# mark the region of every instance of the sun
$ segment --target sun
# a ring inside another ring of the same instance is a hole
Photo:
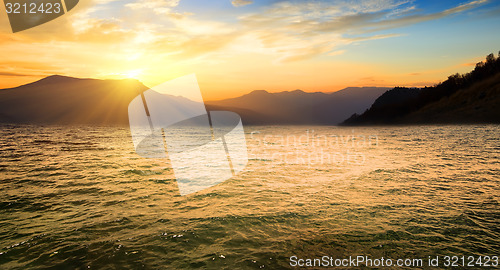
[[[137,69],[135,70],[131,70],[123,73],[123,76],[127,78],[134,79],[139,79],[139,77],[142,73],[142,71],[141,69]]]

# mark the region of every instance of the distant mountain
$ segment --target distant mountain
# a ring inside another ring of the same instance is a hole
[[[128,125],[128,105],[135,97],[149,88],[135,80],[109,80],[83,79],[54,75],[32,83],[13,88],[0,90],[0,123],[62,124],[121,125]],[[353,87],[332,93],[309,93],[299,90],[276,93],[270,93],[264,90],[258,90],[236,98],[207,102],[206,106],[207,110],[224,110],[236,112],[242,117],[244,124],[336,124],[354,113],[360,113],[366,110],[387,88],[365,87],[360,88]],[[171,101],[184,104],[178,97],[172,97]]]
[[[313,119],[317,119],[317,124],[328,124],[337,125],[354,113],[361,113],[368,109],[375,100],[390,88],[382,87],[349,87],[342,90],[330,94],[330,97],[317,105],[309,106],[308,110],[313,112]]]
[[[489,54],[485,62],[478,63],[473,71],[464,75],[456,74],[451,76],[445,81],[435,86],[421,89],[413,89],[398,87],[386,92],[376,100],[369,110],[360,115],[355,114],[342,123],[345,125],[413,124],[448,123],[452,124],[463,123],[500,123],[500,55],[497,59],[493,54]]]
[[[270,93],[264,90],[257,90],[245,95],[239,97],[217,101],[211,101],[207,102],[208,106],[215,106],[236,112],[240,114],[244,122],[248,124],[327,124],[334,125],[339,123],[354,113],[360,113],[364,111],[374,102],[376,98],[390,88],[366,87],[351,87],[332,93],[325,93],[321,92],[309,93],[299,90],[274,93]]]
[[[148,88],[136,80],[107,80],[83,79],[54,75],[32,83],[13,88],[0,90],[0,122],[7,123],[63,124],[121,125],[128,125],[128,105],[133,98]]]

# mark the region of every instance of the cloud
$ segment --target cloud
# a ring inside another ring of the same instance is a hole
[[[274,47],[276,56],[281,55],[281,60],[303,60],[319,54],[333,54],[334,48],[338,45],[345,45],[354,42],[393,37],[402,35],[390,34],[381,35],[376,32],[393,29],[430,20],[434,20],[460,13],[477,7],[489,0],[476,0],[438,12],[426,14],[417,9],[413,1],[405,0],[369,0],[365,1],[345,0],[332,2],[278,2],[259,13],[247,14],[240,17],[241,24],[245,26],[245,31],[256,33],[264,46],[269,48]],[[295,44],[295,46],[286,45],[286,42]]]
[[[253,3],[253,0],[232,0],[231,2],[233,6],[237,7],[242,6],[248,5]]]
[[[127,7],[134,10],[143,9],[147,9],[151,10],[157,14],[169,14],[172,9],[173,8],[178,6],[180,0],[137,0],[137,1],[124,5]]]
[[[365,32],[371,32],[384,30],[397,28],[422,22],[439,19],[466,11],[477,7],[489,1],[487,0],[478,0],[476,1],[472,1],[468,3],[460,5],[456,7],[445,10],[444,11],[427,14],[416,14],[410,15],[406,14],[403,16],[392,18],[376,20],[366,21],[367,25],[364,29]]]
[[[396,28],[421,22],[438,19],[469,10],[487,2],[489,0],[477,0],[464,4],[439,12],[427,14],[420,14],[416,13],[416,8],[411,1],[392,1],[388,0],[378,1],[371,0],[367,1],[337,1],[333,3],[315,2],[298,3],[280,2],[274,5],[262,13],[249,15],[242,17],[242,21],[248,25],[255,27],[259,27],[270,26],[274,27],[278,26],[291,31],[308,33],[339,32],[367,33]]]
[[[344,54],[346,51],[347,50],[339,50],[335,51],[332,51],[327,54],[330,56],[335,56]]]
[[[222,49],[229,44],[239,36],[234,33],[230,34],[224,34],[213,36],[200,36],[190,39],[179,46],[178,51],[181,51],[175,58],[185,58],[196,57],[202,55]]]
[[[17,77],[32,76],[32,75],[25,74],[13,72],[1,72],[0,70],[0,76]]]
[[[280,61],[285,62],[305,60],[320,55],[339,55],[334,49],[341,45],[345,45],[355,42],[392,37],[397,35],[392,34],[380,35],[363,35],[359,32],[354,36],[347,37],[346,34],[358,28],[362,28],[369,22],[375,21],[387,16],[407,12],[414,7],[408,5],[412,2],[387,0],[373,1],[345,1],[325,2],[302,2],[298,3],[284,2],[279,2],[258,13],[247,14],[240,17],[240,22],[244,28],[243,32],[256,37],[260,42],[255,42],[254,50],[260,46],[259,51],[266,51]]]
[[[0,49],[4,52],[0,69],[11,74],[36,74],[55,73],[79,76],[96,76],[144,68],[154,72],[178,70],[178,66],[210,66],[215,62],[229,66],[242,65],[247,60],[260,59],[271,65],[309,60],[319,56],[336,56],[344,53],[349,49],[345,45],[377,39],[389,38],[401,35],[379,31],[441,18],[470,10],[486,2],[486,0],[476,0],[438,12],[425,13],[409,0],[355,0],[290,2],[273,0],[271,5],[258,7],[258,12],[246,13],[233,18],[234,9],[230,9],[224,16],[210,18],[189,13],[179,8],[179,0],[157,0],[145,1],[133,0],[125,6],[113,0],[91,0],[82,2],[71,13],[31,31],[25,31],[12,35],[8,27],[0,28]],[[240,6],[254,2],[249,0],[233,0],[233,6]],[[10,64],[1,68],[4,63]]]

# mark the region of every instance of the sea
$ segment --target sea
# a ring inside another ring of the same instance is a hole
[[[214,186],[186,195],[180,196],[174,171],[168,160],[143,158],[135,152],[129,129],[124,127],[0,125],[0,269],[303,269],[315,262],[311,269],[325,268],[327,259],[330,268],[394,269],[398,259],[408,263],[396,269],[430,269],[430,259],[440,260],[432,269],[447,269],[445,260],[456,257],[459,265],[474,259],[473,269],[494,269],[494,257],[500,254],[500,125],[449,125],[374,127],[301,126],[244,126],[249,163],[235,176]],[[360,265],[341,265],[350,258],[392,261],[392,266]],[[486,266],[477,265],[477,258],[488,262]],[[421,258],[423,265],[410,264]]]

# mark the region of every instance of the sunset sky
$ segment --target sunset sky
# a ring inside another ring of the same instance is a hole
[[[66,15],[40,26],[13,34],[4,7],[0,12],[0,89],[30,82],[52,74],[105,79],[110,78],[137,78],[149,87],[186,74],[196,73],[205,99],[216,99],[238,96],[256,89],[265,89],[272,92],[300,89],[307,91],[334,91],[350,86],[417,86],[432,85],[443,80],[452,73],[469,71],[490,52],[497,54],[500,49],[500,0],[449,1],[370,0],[366,1],[346,0],[337,1],[221,0],[217,1],[197,0],[116,0],[80,0],[80,4]]]

